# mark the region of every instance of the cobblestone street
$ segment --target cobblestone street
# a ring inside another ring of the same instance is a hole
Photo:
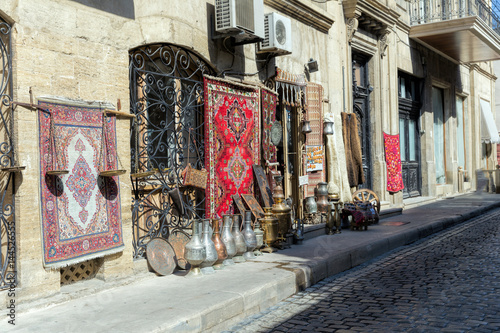
[[[392,332],[491,332],[500,330],[500,211],[498,209],[410,245],[398,249],[349,271],[326,279],[317,284],[258,314],[247,318],[228,332],[351,332],[355,331]]]

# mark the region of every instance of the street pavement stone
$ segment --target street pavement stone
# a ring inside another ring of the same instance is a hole
[[[428,332],[492,332],[500,330],[500,241],[500,210],[498,209],[409,245],[400,248],[348,271],[328,278],[260,313],[244,320],[226,332],[260,332]]]

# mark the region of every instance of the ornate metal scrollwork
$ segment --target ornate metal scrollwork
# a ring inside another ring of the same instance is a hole
[[[130,73],[131,113],[136,115],[131,125],[131,163],[134,176],[132,180],[134,193],[133,202],[133,234],[134,258],[144,257],[146,244],[154,237],[167,238],[174,229],[186,229],[192,219],[204,217],[204,194],[193,188],[182,188],[182,172],[189,162],[195,168],[200,169],[204,167],[205,147],[204,149],[203,74],[215,75],[215,69],[198,55],[187,48],[170,44],[154,44],[135,49],[130,52]],[[173,198],[174,193],[178,193],[181,198]],[[172,191],[179,186],[180,191]],[[184,208],[177,207],[181,204]]]
[[[5,289],[12,288],[17,285],[17,264],[16,260],[17,252],[16,246],[14,186],[15,182],[15,173],[0,171],[0,189],[1,193],[0,198],[0,290]],[[11,37],[11,26],[0,18],[0,137],[6,141],[0,142],[0,167],[5,168],[12,167],[14,163],[13,127],[13,110],[11,106],[13,85],[12,78],[12,60]]]

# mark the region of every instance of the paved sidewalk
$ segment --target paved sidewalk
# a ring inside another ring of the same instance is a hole
[[[165,277],[157,277],[149,274],[147,278],[126,285],[102,290],[58,304],[39,309],[27,310],[16,314],[16,329],[7,323],[6,311],[0,312],[0,332],[102,332],[219,332],[231,327],[243,319],[277,303],[289,296],[329,276],[351,268],[395,248],[407,244],[500,206],[500,196],[494,194],[472,193],[405,210],[403,214],[382,219],[378,225],[370,226],[367,231],[355,231],[345,230],[339,235],[324,235],[305,241],[303,245],[296,245],[289,249],[270,254],[265,254],[253,261],[228,267],[211,275],[199,277],[187,277],[181,272]]]

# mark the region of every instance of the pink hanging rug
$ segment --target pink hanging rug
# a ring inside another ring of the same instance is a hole
[[[385,154],[387,170],[387,190],[390,192],[398,192],[404,188],[402,176],[402,167],[400,153],[400,142],[399,135],[391,135],[383,133],[384,136]]]

